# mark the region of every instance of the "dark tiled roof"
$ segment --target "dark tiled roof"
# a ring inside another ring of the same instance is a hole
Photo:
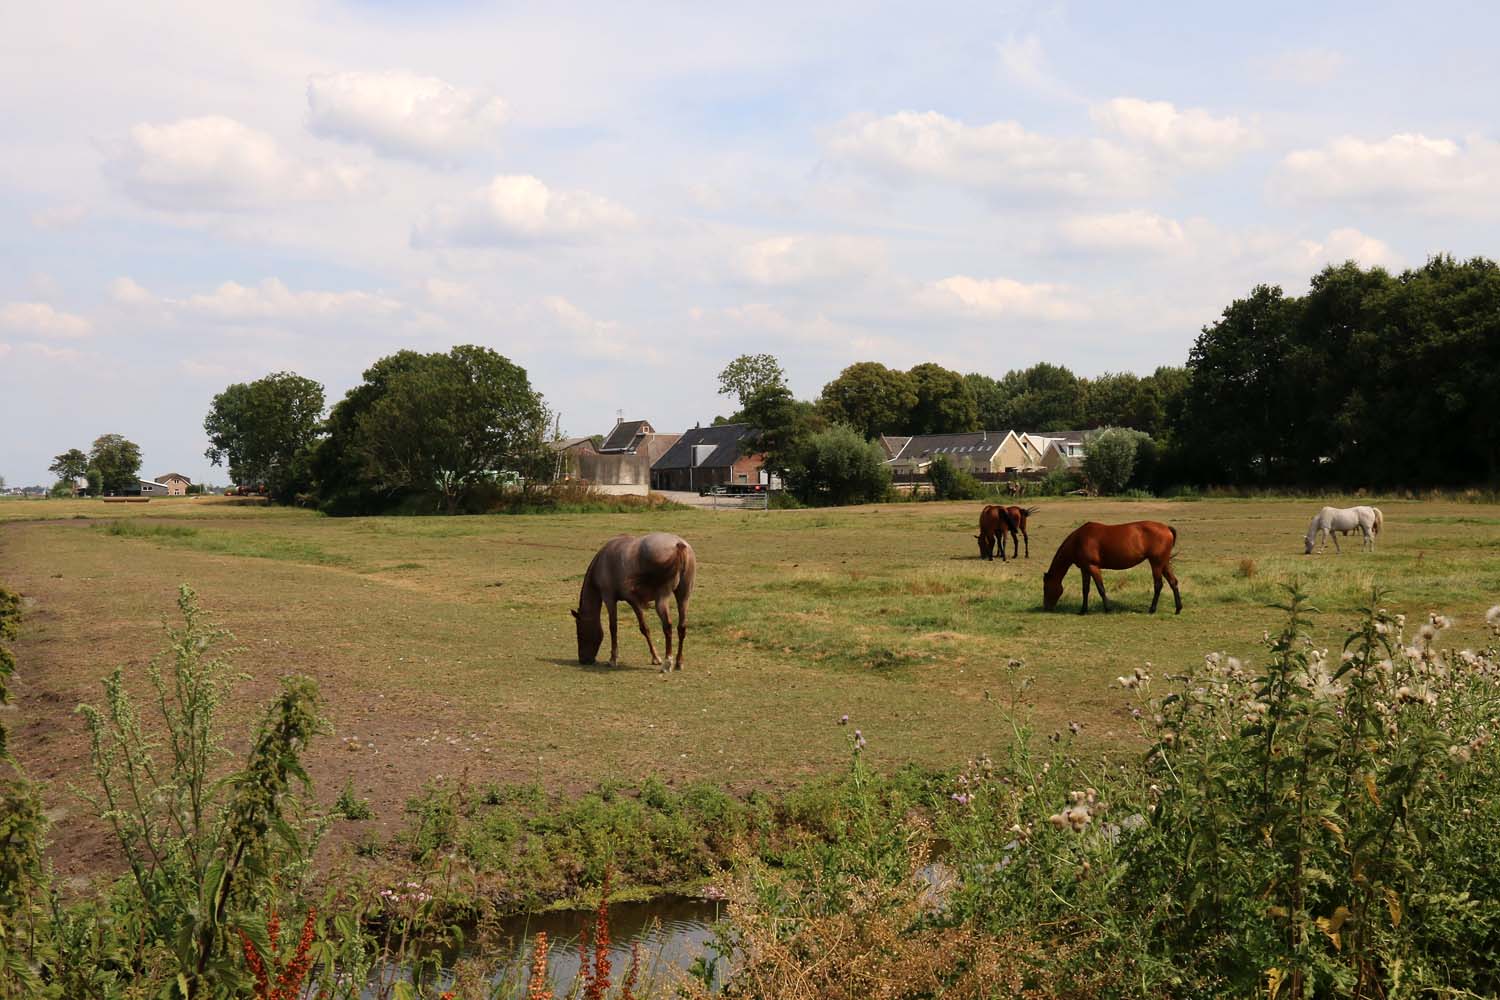
[[[714,426],[694,428],[685,431],[665,454],[652,465],[653,470],[728,467],[741,457],[740,442],[753,431],[748,424],[723,424]],[[692,448],[696,445],[714,446],[714,450],[701,462],[694,464]]]
[[[158,483],[164,483],[171,479],[180,479],[186,482],[192,482],[187,477],[175,472],[169,472],[169,473],[156,477],[154,481]]]
[[[589,445],[592,449],[592,440],[588,437],[568,437],[549,442],[549,446],[556,451],[562,451],[583,445]]]
[[[654,430],[647,420],[618,422],[599,448],[599,452],[624,451],[630,449],[639,434],[650,433]]]
[[[918,461],[941,454],[952,454],[991,455],[1003,444],[1008,432],[972,432],[959,434],[919,435],[911,437],[891,461]]]

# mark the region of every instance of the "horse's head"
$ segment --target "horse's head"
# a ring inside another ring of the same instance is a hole
[[[993,538],[982,534],[973,536],[977,539],[981,559],[992,559],[993,547]]]
[[[603,637],[603,630],[597,614],[593,616],[582,615],[575,609],[570,611],[575,619],[579,663],[583,665],[591,665],[595,663]]]
[[[1063,579],[1061,575],[1055,577],[1045,572],[1043,576],[1044,585],[1043,589],[1044,605],[1044,610],[1049,611],[1054,610],[1063,592]]]
[[[1314,546],[1313,534],[1309,534],[1305,540],[1305,546],[1304,555],[1312,554]]]

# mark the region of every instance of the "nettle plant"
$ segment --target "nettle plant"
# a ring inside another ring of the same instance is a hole
[[[1162,675],[1153,693],[1153,668],[1135,669],[1117,683],[1145,703],[1131,709],[1150,745],[1142,765],[1124,768],[1082,760],[1061,732],[1045,743],[1021,720],[1005,759],[977,762],[960,775],[942,831],[963,877],[945,919],[977,921],[997,931],[1024,926],[1051,939],[1087,943],[1076,954],[1123,995],[1318,997],[1473,996],[1500,992],[1500,815],[1500,751],[1493,737],[1500,725],[1500,607],[1490,611],[1490,649],[1449,651],[1438,644],[1449,620],[1432,613],[1413,631],[1374,594],[1340,650],[1320,649],[1307,635],[1312,608],[1295,587],[1284,604],[1285,626],[1267,637],[1263,668],[1217,652],[1185,673]],[[1009,718],[1025,719],[1024,695],[1016,696]]]

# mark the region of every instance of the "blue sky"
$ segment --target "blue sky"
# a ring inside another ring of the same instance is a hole
[[[394,350],[485,343],[525,366],[570,434],[605,431],[618,411],[678,430],[730,408],[714,391],[716,370],[742,351],[776,353],[805,397],[857,359],[905,367],[926,360],[991,374],[1049,359],[1087,374],[1181,362],[1201,326],[1259,281],[1298,291],[1322,264],[1349,259],[1399,269],[1437,252],[1494,255],[1500,208],[1500,73],[1491,54],[1500,16],[1479,5],[958,4],[554,5],[546,12],[476,3],[269,3],[233,7],[167,2],[111,10],[95,4],[8,5],[0,28],[0,472],[12,486],[44,481],[51,456],[116,431],[141,444],[148,476],[172,470],[224,482],[203,458],[202,418],[215,391],[284,368],[320,380],[334,402],[373,360]]]

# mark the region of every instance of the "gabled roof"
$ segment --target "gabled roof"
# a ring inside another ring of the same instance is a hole
[[[724,467],[730,466],[741,457],[740,442],[754,432],[750,425],[741,423],[692,428],[684,432],[671,447],[652,466],[653,470]],[[700,445],[714,448],[700,461],[694,462],[695,447]]]
[[[909,436],[899,436],[881,435],[880,442],[886,454],[888,461],[899,455],[911,439]]]
[[[1006,433],[981,431],[957,434],[919,435],[908,438],[890,462],[916,462],[929,461],[939,455],[993,456],[999,449],[1007,437]]]
[[[592,448],[592,440],[588,437],[568,437],[549,442],[549,447],[556,451],[562,451],[583,445],[588,445]]]
[[[178,479],[191,484],[191,480],[187,477],[175,472],[169,472],[169,473],[156,477],[154,481],[158,483],[165,483],[173,479]]]
[[[600,453],[630,450],[639,435],[646,433],[654,433],[654,429],[646,419],[636,421],[622,421],[616,424],[599,448]]]

